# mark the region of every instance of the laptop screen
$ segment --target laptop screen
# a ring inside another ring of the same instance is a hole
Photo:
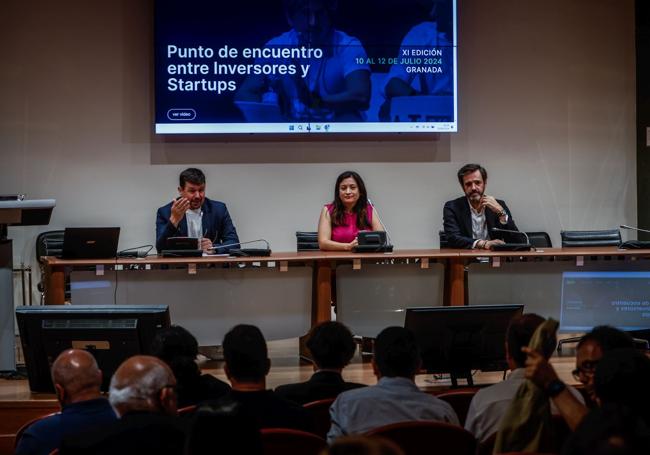
[[[116,257],[118,245],[120,229],[119,227],[95,227],[91,228],[66,228],[64,233],[63,250],[63,258],[70,259],[99,259],[112,258]]]

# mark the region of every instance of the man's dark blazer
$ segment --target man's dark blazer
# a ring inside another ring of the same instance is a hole
[[[103,426],[92,431],[64,439],[60,448],[60,455],[92,454],[99,455],[107,454],[134,455],[146,454],[179,455],[183,453],[186,430],[186,422],[178,417],[144,412],[136,412],[127,414],[112,424]]]
[[[219,201],[215,201],[205,198],[202,207],[203,214],[202,221],[204,237],[212,240],[215,246],[237,244],[239,240],[236,230],[233,224],[225,204]],[[170,221],[172,202],[158,209],[156,223],[156,248],[159,252],[165,249],[166,240],[170,237],[184,237],[188,235],[187,219],[184,216],[176,228]],[[216,252],[225,252],[230,249],[239,247],[235,245]]]
[[[365,386],[361,384],[349,382],[345,382],[339,373],[331,371],[320,371],[314,373],[308,381],[299,383],[289,384],[279,386],[275,390],[278,395],[284,398],[300,404],[305,404],[310,402],[328,398],[336,398],[341,392]]]
[[[463,196],[451,201],[445,203],[443,211],[443,218],[444,230],[450,248],[465,248],[470,249],[476,239],[473,238],[470,206],[467,197]],[[523,243],[524,240],[521,235],[495,232],[491,229],[495,227],[510,230],[519,230],[514,222],[511,212],[503,200],[496,199],[508,215],[508,221],[505,225],[500,222],[496,214],[488,208],[485,209],[485,216],[489,239],[499,239],[509,242]]]

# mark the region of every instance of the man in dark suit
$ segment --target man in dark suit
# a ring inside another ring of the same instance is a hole
[[[239,406],[242,415],[253,422],[260,428],[291,428],[306,431],[314,431],[314,422],[312,417],[302,406],[281,397],[273,391],[266,389],[266,377],[270,369],[266,342],[260,330],[256,326],[242,324],[234,327],[226,334],[223,340],[223,352],[225,363],[224,370],[232,386],[232,391],[218,400],[205,403],[198,408],[201,412],[231,406]]]
[[[518,231],[509,209],[504,201],[485,194],[485,189],[487,181],[487,170],[478,164],[467,164],[460,169],[457,174],[459,182],[465,194],[464,196],[445,203],[443,214],[444,231],[451,248],[491,249],[495,244],[501,244],[505,241],[514,242],[522,242],[522,236],[518,234],[511,234],[492,231],[496,228],[514,231]]]
[[[165,455],[179,455],[183,453],[185,434],[184,423],[177,416],[177,406],[175,389],[176,381],[171,369],[161,360],[150,356],[134,356],[122,363],[111,378],[109,401],[119,416],[119,420],[88,432],[64,439],[60,449],[60,455],[79,454],[89,454],[100,455],[107,454],[133,455],[147,453]]]
[[[296,403],[303,404],[327,398],[335,398],[341,392],[365,386],[361,384],[344,381],[341,374],[344,367],[348,365],[353,356],[356,347],[351,333],[347,327],[340,322],[328,321],[315,326],[311,331],[307,344],[313,360],[315,372],[308,381],[299,383],[282,385],[276,388],[277,394]]]
[[[200,242],[200,248],[206,251],[211,251],[214,246],[217,252],[226,252],[230,249],[237,248],[238,236],[225,204],[219,201],[214,201],[205,197],[205,176],[201,170],[194,168],[189,168],[180,173],[178,190],[180,197],[158,209],[156,223],[156,248],[159,252],[165,249],[168,237],[191,237],[198,238]],[[231,245],[219,250],[218,245]]]

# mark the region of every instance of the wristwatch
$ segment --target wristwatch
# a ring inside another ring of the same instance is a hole
[[[503,210],[497,213],[497,217],[500,218],[508,214],[505,212],[507,211]]]
[[[562,381],[558,379],[554,379],[556,380],[551,381],[546,387],[545,391],[548,396],[552,398],[558,395],[563,391],[566,389],[566,384]]]

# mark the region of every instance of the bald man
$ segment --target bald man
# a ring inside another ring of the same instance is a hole
[[[60,454],[118,454],[123,455],[149,453],[161,455],[182,453],[185,436],[184,426],[177,416],[176,393],[176,380],[170,368],[160,359],[149,356],[134,356],[123,362],[115,372],[110,383],[109,401],[119,416],[119,420],[100,429],[65,439],[61,446]]]
[[[109,424],[116,421],[116,416],[107,399],[101,396],[100,388],[102,381],[102,374],[93,356],[85,350],[70,349],[61,353],[54,362],[51,369],[52,379],[58,400],[62,408],[61,412],[39,421],[29,427],[25,432],[20,440],[15,453],[20,455],[25,454],[40,454],[47,455],[59,446],[64,437],[73,435],[101,425]]]

